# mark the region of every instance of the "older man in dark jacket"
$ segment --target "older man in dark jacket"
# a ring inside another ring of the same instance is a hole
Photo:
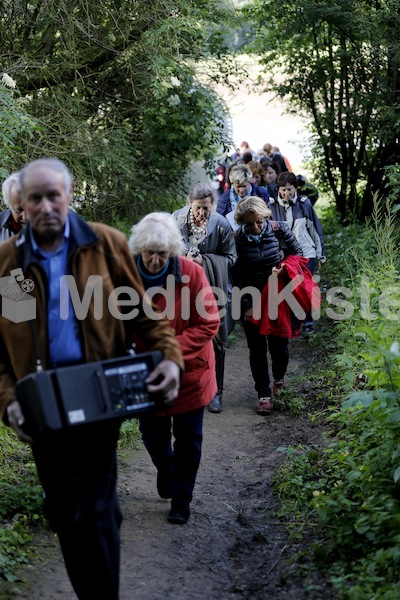
[[[147,379],[149,391],[160,393],[168,407],[178,394],[180,371],[183,366],[182,356],[168,321],[152,319],[145,314],[142,303],[144,292],[136,267],[123,234],[105,225],[89,224],[68,210],[73,198],[72,177],[63,163],[54,159],[40,159],[28,164],[19,174],[22,203],[29,222],[19,234],[0,244],[0,276],[6,278],[19,269],[30,283],[30,295],[36,300],[36,318],[29,321],[13,322],[1,315],[0,323],[0,415],[15,431],[20,439],[31,443],[36,466],[45,492],[51,520],[58,535],[68,573],[79,600],[99,598],[118,600],[120,531],[121,517],[116,488],[117,471],[116,454],[119,426],[115,420],[44,433],[32,439],[23,431],[24,415],[16,396],[16,381],[35,370],[37,364],[47,368],[112,358],[126,354],[132,332],[138,334],[149,349],[162,351],[164,359]],[[86,297],[91,275],[101,276],[103,299],[101,316],[95,305],[95,293],[91,295],[86,316],[74,314],[71,297],[63,289],[65,274],[73,275],[79,295]],[[130,313],[122,313],[111,299],[120,289],[130,290],[140,303]],[[61,307],[70,304],[67,319],[61,318]]]

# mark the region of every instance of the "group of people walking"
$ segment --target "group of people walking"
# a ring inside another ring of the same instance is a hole
[[[324,262],[324,245],[321,225],[309,199],[297,194],[297,178],[292,172],[283,172],[276,179],[276,197],[270,196],[266,188],[257,184],[249,167],[241,163],[230,171],[231,188],[219,196],[216,203],[212,187],[206,184],[196,184],[190,192],[188,205],[175,213],[187,247],[188,257],[204,265],[209,282],[215,286],[216,281],[207,265],[220,259],[219,267],[225,270],[223,289],[227,300],[224,324],[232,327],[233,322],[229,315],[229,298],[233,286],[242,290],[251,286],[261,293],[274,269],[289,255],[301,256],[306,260],[298,261],[298,268],[307,267],[307,272],[313,273],[316,262]],[[284,385],[284,377],[288,363],[288,339],[295,336],[299,328],[289,328],[285,334],[264,336],[258,334],[257,326],[252,320],[251,294],[246,294],[241,299],[240,320],[248,342],[250,357],[250,366],[259,400],[257,412],[262,415],[269,414],[273,405],[267,357],[268,347],[271,355],[274,394],[278,394]],[[220,336],[221,344],[215,344],[217,371],[218,393],[207,407],[210,412],[222,412],[222,402],[224,351],[227,337]],[[306,310],[303,327],[303,334],[308,334],[313,330],[312,310]],[[197,227],[202,227],[201,237],[198,243],[190,232],[194,228],[195,233]],[[202,216],[193,222],[194,215],[200,204],[204,205]],[[194,259],[191,255],[193,243],[200,253]],[[216,205],[217,214],[212,212],[212,207]]]
[[[261,416],[271,413],[274,397],[283,389],[289,359],[288,340],[299,333],[300,320],[311,326],[312,268],[324,258],[322,230],[309,198],[298,196],[296,175],[286,171],[277,177],[277,197],[253,181],[253,173],[247,165],[237,165],[230,173],[231,189],[218,197],[211,185],[203,181],[192,186],[186,205],[171,214],[163,212],[150,213],[133,226],[128,243],[121,233],[103,224],[87,223],[69,209],[73,198],[73,179],[65,164],[56,159],[39,159],[27,164],[18,174],[14,174],[3,184],[3,197],[10,207],[0,218],[8,232],[0,235],[0,277],[6,277],[18,268],[34,284],[31,293],[37,302],[36,320],[13,323],[0,314],[0,415],[22,441],[30,442],[51,519],[59,538],[68,573],[77,596],[82,600],[97,598],[118,599],[119,563],[119,530],[122,518],[116,491],[116,448],[120,422],[103,422],[55,432],[51,430],[32,440],[24,428],[24,414],[16,396],[16,382],[39,366],[46,369],[122,356],[133,343],[139,350],[160,350],[164,358],[147,379],[148,393],[157,393],[164,403],[157,412],[139,416],[141,436],[157,470],[156,488],[160,497],[171,500],[168,521],[173,524],[186,524],[190,517],[190,505],[201,456],[204,412],[221,413],[226,348],[235,323],[231,312],[235,289],[240,291],[240,321],[248,342],[251,371],[258,399],[255,411]],[[107,296],[128,285],[142,301],[134,316],[107,310],[99,321],[91,304],[85,320],[78,320],[71,307],[67,319],[61,319],[61,304],[72,300],[64,297],[61,278],[72,273],[82,293],[90,275],[101,275]],[[307,318],[279,310],[276,318],[269,319],[265,288],[275,285],[274,277],[282,285],[301,274],[305,282],[299,297]],[[151,319],[145,305],[151,303],[158,316]],[[271,356],[272,381],[269,374],[268,350]],[[175,305],[167,306],[171,296]]]

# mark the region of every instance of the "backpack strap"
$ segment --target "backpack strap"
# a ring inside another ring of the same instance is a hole
[[[280,225],[278,221],[271,220],[270,222],[273,230],[274,231],[281,230]]]
[[[284,239],[284,231],[281,226],[280,222],[272,220],[270,220],[272,230],[279,244],[280,250],[284,253],[284,257],[286,257],[287,253],[287,248]]]

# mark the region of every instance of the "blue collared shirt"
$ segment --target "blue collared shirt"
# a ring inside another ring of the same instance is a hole
[[[68,252],[70,232],[70,223],[67,215],[62,243],[54,252],[46,252],[39,247],[35,239],[33,230],[31,230],[31,238],[32,248],[47,276],[48,282],[48,329],[50,358],[53,366],[58,364],[79,362],[83,357],[83,352],[78,323],[74,313],[71,297],[67,286],[60,278],[68,273],[67,268]],[[65,321],[61,318],[62,307],[69,303],[68,317]]]

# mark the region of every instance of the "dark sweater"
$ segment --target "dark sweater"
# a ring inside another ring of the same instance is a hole
[[[217,212],[224,216],[233,210],[231,205],[230,196],[230,190],[228,190],[219,196],[217,208]],[[262,198],[268,206],[269,204],[270,197],[268,192],[265,188],[251,184],[251,196],[256,196]]]
[[[262,233],[260,241],[250,241],[240,227],[237,232],[236,237],[236,244],[238,259],[231,271],[234,284],[241,289],[247,286],[252,286],[261,291],[267,282],[273,267],[278,265],[288,255],[293,255],[302,256],[302,251],[295,237],[288,227],[287,222],[279,222],[279,229],[273,230],[271,221],[267,221],[267,225],[266,230]],[[244,296],[242,303],[244,309],[251,307],[251,301],[250,296]]]

